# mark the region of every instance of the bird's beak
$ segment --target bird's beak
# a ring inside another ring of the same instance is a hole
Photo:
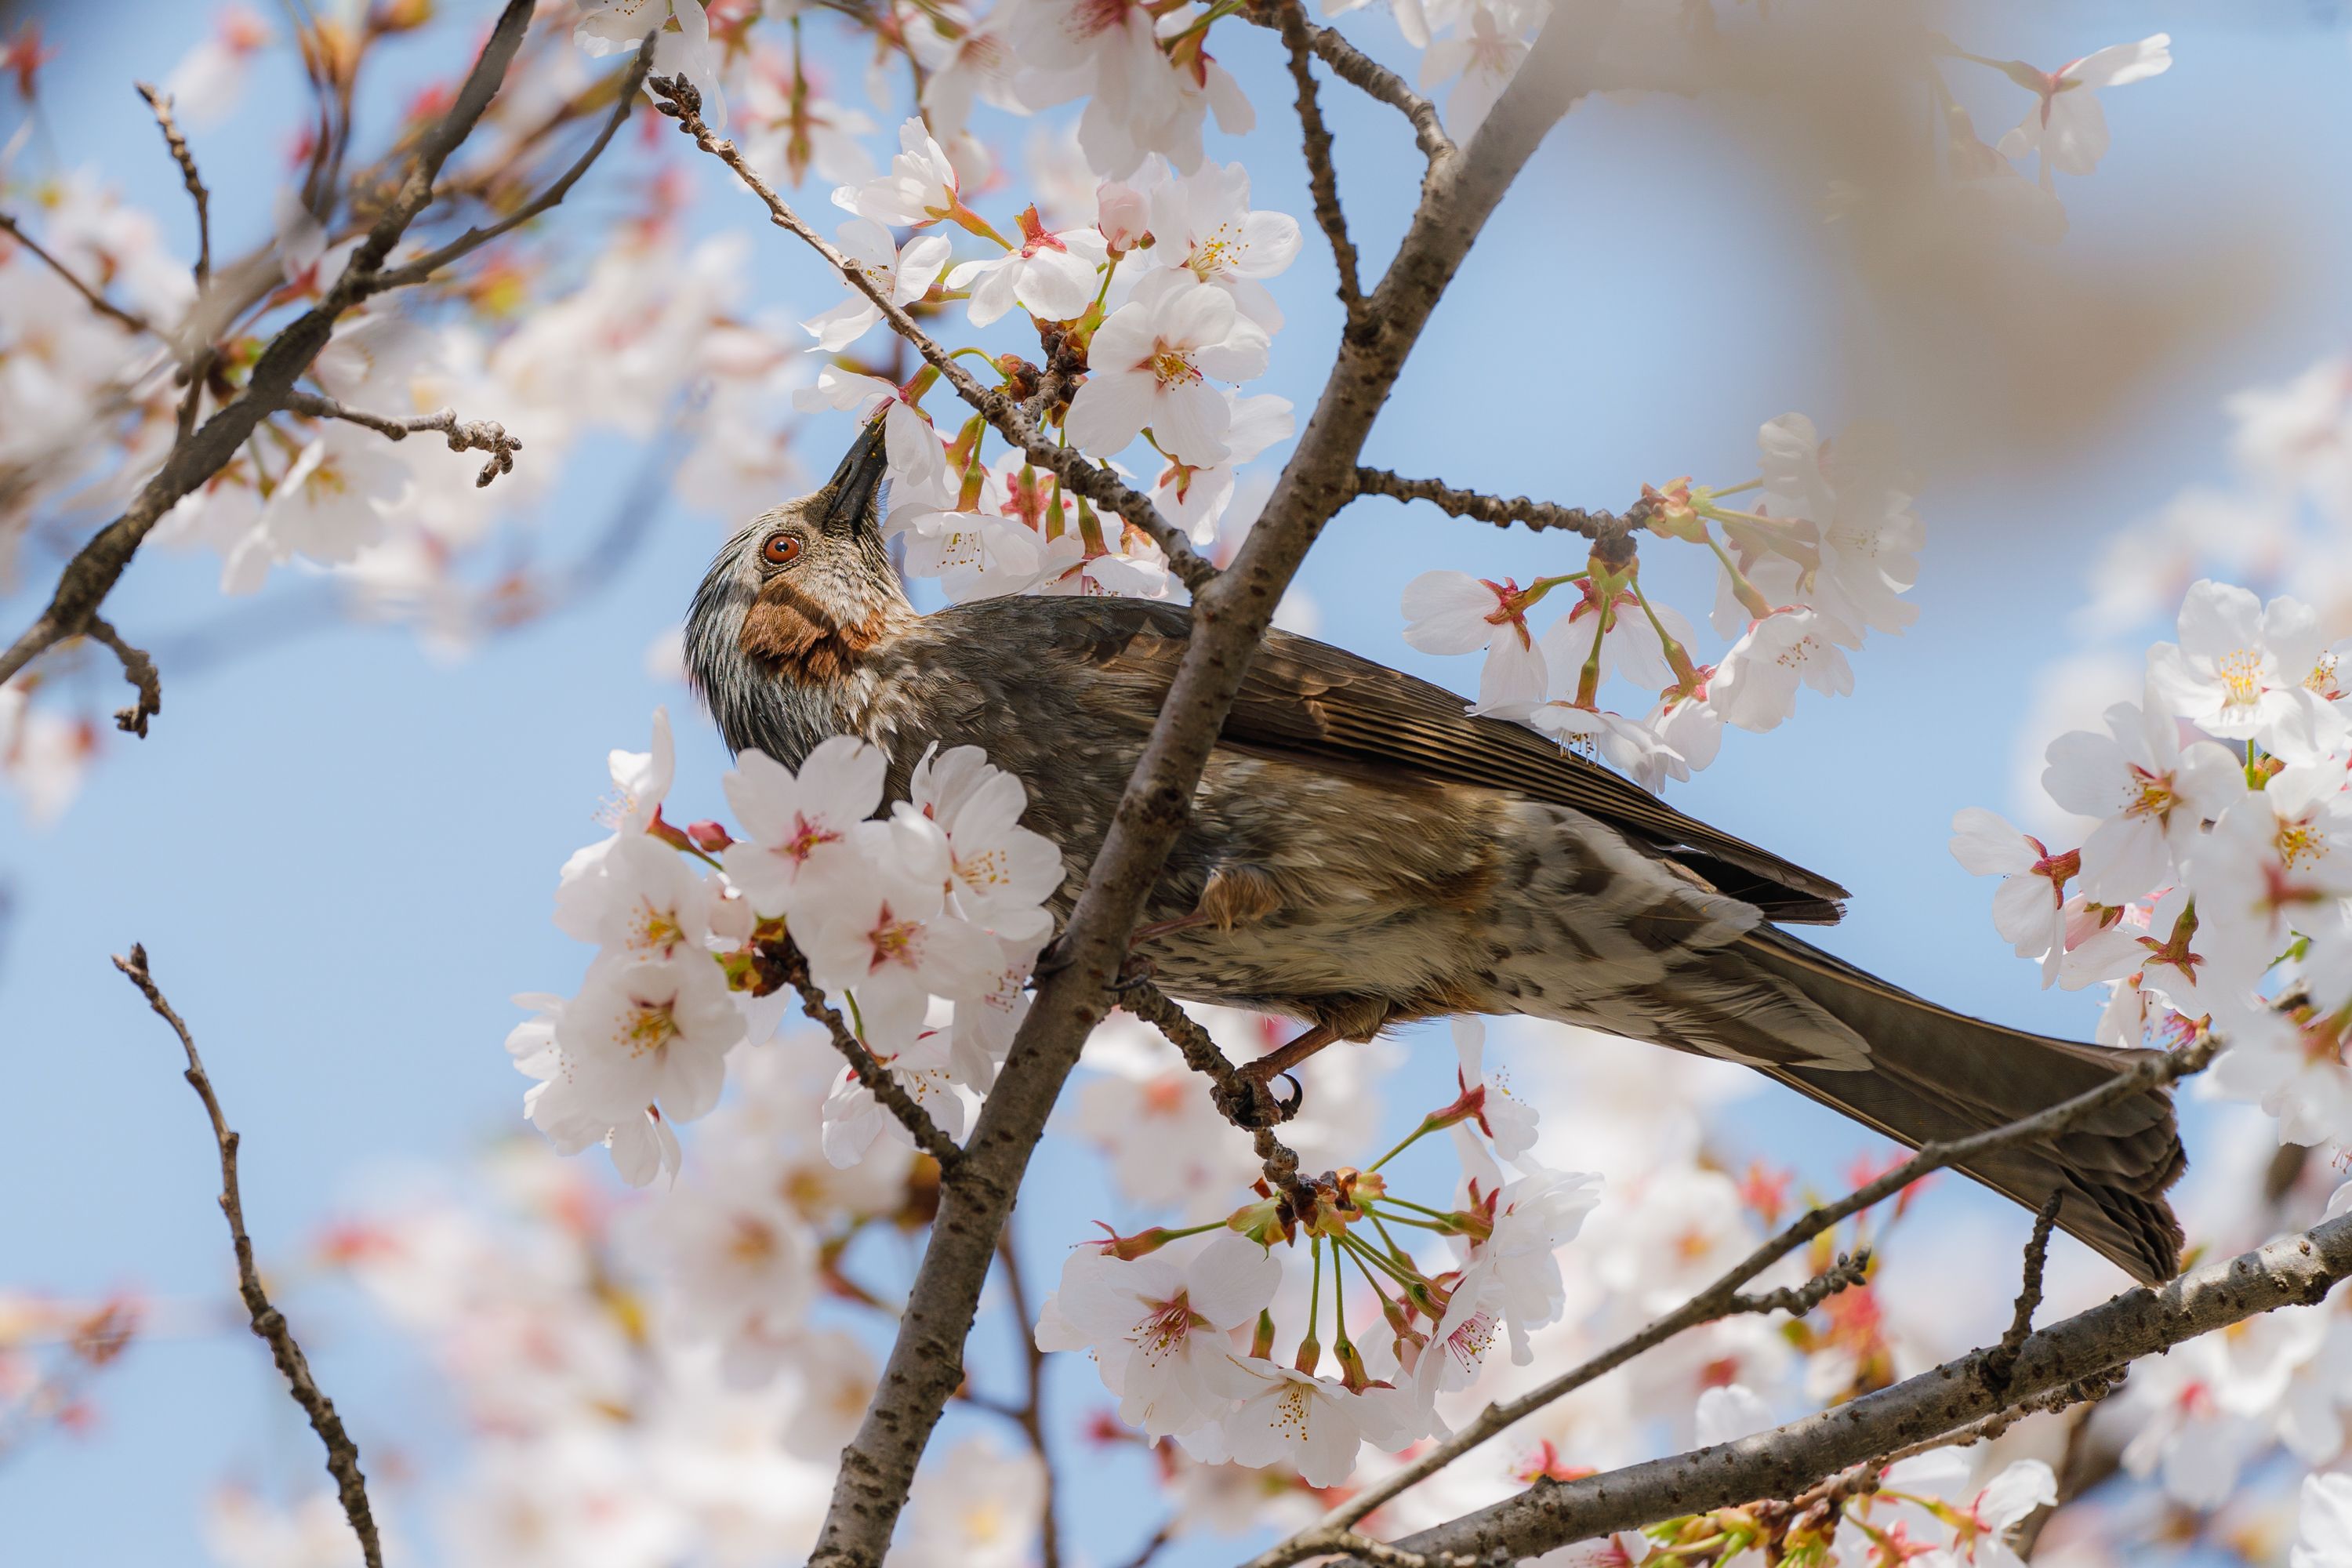
[[[877,416],[866,425],[825,489],[822,526],[827,533],[849,533],[867,521],[870,509],[886,479],[887,466],[883,419]]]

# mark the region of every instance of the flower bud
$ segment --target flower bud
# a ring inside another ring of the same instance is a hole
[[[709,853],[719,854],[734,842],[733,837],[722,825],[710,819],[688,824],[684,831],[688,838],[698,847]]]
[[[1097,187],[1098,226],[1113,256],[1149,246],[1153,240],[1148,229],[1149,216],[1148,201],[1143,192],[1123,183],[1108,181]]]

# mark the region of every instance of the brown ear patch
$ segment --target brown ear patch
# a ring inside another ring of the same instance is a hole
[[[740,647],[749,658],[774,666],[784,678],[797,681],[827,682],[844,679],[892,628],[889,616],[880,611],[847,624],[837,624],[789,578],[778,577],[764,584],[745,615]]]

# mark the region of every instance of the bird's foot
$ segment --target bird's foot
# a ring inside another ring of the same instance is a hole
[[[1276,1094],[1269,1081],[1245,1067],[1213,1091],[1213,1099],[1221,1113],[1234,1125],[1252,1131],[1276,1127],[1296,1117],[1304,1102],[1303,1086],[1294,1074],[1280,1074],[1291,1086],[1293,1094],[1286,1101]]]
[[[1163,935],[1209,923],[1214,917],[1209,914],[1197,911],[1181,917],[1139,926],[1134,929],[1129,939],[1130,949]]]
[[[1148,956],[1129,953],[1120,973],[1109,987],[1115,994],[1125,994],[1150,983],[1156,973],[1156,966]]]

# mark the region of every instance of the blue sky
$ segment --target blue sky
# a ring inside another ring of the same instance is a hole
[[[645,647],[679,616],[724,522],[673,497],[616,581],[588,604],[446,666],[396,631],[337,626],[165,678],[166,709],[148,741],[112,742],[68,815],[39,833],[0,806],[0,860],[14,910],[0,955],[0,1058],[16,1107],[0,1280],[57,1291],[226,1297],[226,1247],[212,1200],[213,1152],[167,1036],[107,961],[136,940],[199,1037],[244,1145],[247,1217],[267,1256],[419,1170],[457,1163],[515,1124],[521,1085],[500,1049],[515,991],[567,985],[586,960],[546,919],[555,867],[592,833],[607,747],[639,745],[656,702],[680,720],[679,819],[716,814],[724,754],[681,691],[647,676]],[[1854,912],[1824,943],[1913,987],[2010,1023],[2083,1035],[2092,1004],[2042,991],[1990,932],[1987,897],[1943,848],[1955,808],[2008,803],[2011,733],[2042,668],[2074,646],[2066,623],[2098,542],[2188,483],[2224,477],[2222,395],[2292,374],[2346,340],[2352,220],[2334,194],[2352,148],[2344,40],[2279,6],[2242,20],[2218,7],[2088,5],[1969,12],[1973,47],[2053,63],[2165,26],[2176,35],[2171,74],[2108,96],[2116,148],[2095,178],[2067,183],[2073,262],[2126,267],[2237,235],[2279,263],[2256,299],[2223,287],[2183,295],[2173,325],[2213,327],[2202,351],[2158,363],[2106,424],[2057,451],[1934,474],[1916,627],[1858,656],[1853,698],[1806,703],[1773,735],[1729,737],[1722,762],[1671,798],[1847,883]],[[1646,479],[1748,477],[1759,422],[1800,408],[1830,428],[1875,407],[1837,321],[1852,289],[1811,238],[1817,216],[1727,151],[1725,128],[1672,100],[1588,104],[1551,138],[1467,263],[1373,434],[1366,460],[1500,493],[1622,507]],[[196,1563],[199,1501],[224,1475],[307,1486],[316,1457],[261,1352],[241,1331],[140,1345],[102,1387],[99,1428],[0,1462],[7,1563]],[[128,84],[163,76],[209,24],[201,7],[91,4],[47,16],[62,54],[43,79],[53,143],[186,234],[181,193]],[[1372,500],[1339,518],[1303,574],[1330,640],[1462,687],[1472,667],[1413,655],[1398,637],[1401,584],[1433,563],[1526,579],[1581,563],[1575,546]],[[345,1300],[292,1289],[323,1379],[362,1437],[432,1429],[408,1353]],[[1327,86],[1348,210],[1376,264],[1400,232],[1415,185],[1410,144],[1388,110]],[[1261,106],[1262,130],[1210,153],[1250,166],[1258,205],[1308,214],[1283,72],[1270,36],[1242,31],[1225,57]],[[263,233],[280,130],[267,77],[236,125],[197,138],[226,247]],[[1310,404],[1338,329],[1328,260],[1312,229],[1298,264],[1275,286],[1289,319],[1263,387]],[[221,614],[209,563],[159,556],[136,563],[109,611],[131,636],[163,642]],[[835,289],[738,195],[711,184],[698,222],[755,236],[750,297],[814,312]],[[558,538],[590,531],[640,456],[619,443],[583,446],[540,522]],[[1058,1151],[1020,1223],[1041,1278],[1085,1215],[1051,1193],[1095,1181],[1086,1156]],[[1778,1099],[1745,1137],[1826,1173],[1861,1143]],[[1079,1500],[1076,1530],[1105,1560],[1126,1545],[1139,1494],[1111,1485]],[[463,47],[445,27],[392,55],[392,79]],[[1704,576],[1659,549],[1655,572],[1703,613]],[[1346,25],[1396,58],[1392,25],[1375,9]],[[1979,129],[1994,135],[2023,105],[1989,91]],[[37,562],[6,611],[19,624],[46,588]],[[1075,1368],[1058,1376],[1066,1412],[1095,1405]],[[601,168],[573,200],[593,216]],[[1425,1052],[1408,1079],[1437,1081]]]

